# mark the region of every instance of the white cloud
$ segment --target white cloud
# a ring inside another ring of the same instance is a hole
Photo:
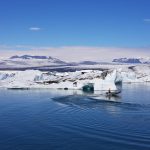
[[[150,22],[150,19],[146,18],[148,19],[144,19],[144,22]]]
[[[42,29],[38,27],[30,27],[29,30],[32,31],[40,31]]]

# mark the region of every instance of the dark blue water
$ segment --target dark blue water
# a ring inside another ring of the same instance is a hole
[[[150,150],[150,84],[129,84],[123,86],[123,92],[120,96],[112,98],[108,97],[89,94],[89,95],[76,91],[39,90],[0,90],[0,150]]]

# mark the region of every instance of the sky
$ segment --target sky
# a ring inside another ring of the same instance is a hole
[[[149,10],[150,0],[0,0],[0,50],[1,56],[18,53],[27,53],[46,54],[63,58],[68,57],[71,59],[76,59],[86,57],[83,59],[101,59],[105,57],[107,58],[110,54],[114,55],[113,57],[133,56],[141,57],[150,56],[150,8]]]

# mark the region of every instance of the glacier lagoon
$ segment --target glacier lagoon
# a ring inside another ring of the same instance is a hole
[[[76,91],[53,90],[47,89],[37,90],[8,90],[0,89],[0,149],[3,150],[17,149],[22,150],[55,150],[59,149],[64,150],[84,150],[82,149],[89,150],[93,149],[97,150],[101,149],[106,150],[118,149],[127,150],[142,150],[140,149],[149,150],[150,148],[150,98],[149,100],[150,93],[150,83],[137,83],[133,84],[123,84],[123,89],[121,94],[116,97],[106,97],[103,95],[94,95],[90,92],[89,94]]]

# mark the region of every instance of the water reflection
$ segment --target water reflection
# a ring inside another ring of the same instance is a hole
[[[84,92],[80,90],[66,90],[68,91],[60,90],[55,90],[50,92],[57,93],[56,95],[58,95],[55,97],[59,97],[61,100],[61,96],[63,98],[64,95],[64,98],[68,96],[70,97],[74,97],[75,99],[78,98],[84,98],[82,97],[86,98],[85,97],[89,99],[93,99],[94,102],[94,100],[99,101],[97,100],[102,101],[116,102],[120,102],[121,100],[121,96],[120,94],[116,95],[107,95],[106,92],[100,91],[88,92]]]
[[[97,93],[85,93],[81,91],[68,91],[64,93],[63,94],[63,95],[52,98],[53,101],[59,104],[72,107],[77,107],[83,109],[96,109],[100,110],[104,109],[112,113],[120,111],[120,109],[119,105],[121,105],[121,97],[120,95],[112,96],[108,96],[104,93],[100,93],[100,91],[97,91]]]
[[[149,110],[149,105],[145,105],[136,103],[132,103],[124,101],[123,100],[121,95],[111,96],[107,96],[107,95],[103,93],[99,94],[101,93],[85,93],[81,91],[67,91],[64,96],[64,92],[63,95],[55,97],[52,98],[53,101],[59,104],[73,107],[77,107],[85,109],[91,109],[106,110],[110,113],[117,113],[121,111],[127,110],[128,111],[144,111],[148,108]]]

